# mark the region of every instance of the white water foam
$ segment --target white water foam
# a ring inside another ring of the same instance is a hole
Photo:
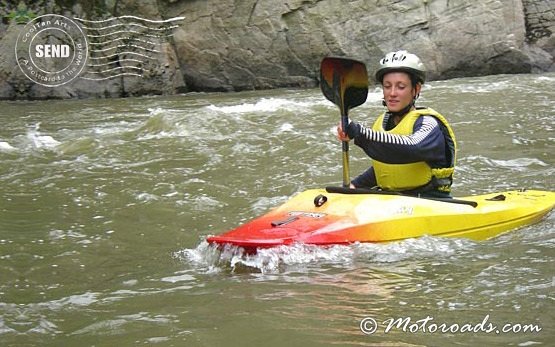
[[[194,249],[185,249],[174,253],[174,257],[184,261],[198,269],[209,273],[229,270],[230,272],[251,271],[265,273],[275,273],[307,266],[317,266],[325,264],[334,266],[347,267],[359,262],[384,263],[393,263],[413,259],[432,258],[436,259],[454,256],[458,252],[471,249],[476,245],[473,241],[465,239],[451,239],[425,236],[423,237],[384,244],[372,243],[356,243],[348,245],[316,246],[317,245],[298,244],[258,249],[255,254],[250,254],[240,247],[228,245],[218,247],[203,241]]]
[[[545,76],[538,76],[535,80],[535,82],[555,82],[555,77]]]
[[[14,147],[7,142],[3,141],[0,141],[0,152],[10,153],[11,152],[17,151],[17,148]]]
[[[306,101],[298,101],[282,98],[263,98],[255,103],[244,103],[236,105],[223,106],[210,105],[205,107],[210,110],[227,114],[238,113],[250,113],[271,112],[275,112],[281,110],[286,110],[297,111],[301,108],[308,108],[317,105],[333,106],[328,101],[322,98],[308,100]]]
[[[548,164],[538,159],[534,158],[515,158],[517,159],[505,160],[490,160],[496,165],[502,167],[510,168],[515,169],[521,171],[525,170],[525,167],[537,165],[544,167],[550,166]]]
[[[293,132],[294,128],[294,126],[290,123],[286,122],[281,125],[278,131],[280,133],[289,132]]]
[[[535,166],[548,167],[549,165],[539,159],[535,158],[527,158],[529,157],[511,159],[507,160],[489,158],[481,155],[473,155],[465,158],[460,161],[482,162],[488,166],[490,166],[506,168],[517,171],[526,171],[529,166]]]
[[[56,148],[61,143],[49,135],[42,135],[40,131],[39,132],[40,127],[40,123],[37,123],[33,128],[27,131],[27,140],[30,145],[35,149],[45,149],[52,150]]]

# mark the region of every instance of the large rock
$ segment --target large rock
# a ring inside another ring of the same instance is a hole
[[[366,62],[371,73],[375,70],[379,58],[391,50],[406,49],[419,55],[428,67],[430,78],[437,79],[503,73],[523,73],[555,70],[555,0],[457,0],[397,0],[380,2],[365,0],[342,1],[338,0],[180,0],[156,1],[108,0],[91,2],[79,0],[70,8],[59,8],[54,0],[42,0],[50,6],[34,6],[37,13],[56,13],[88,19],[98,19],[129,14],[154,20],[185,16],[171,38],[157,43],[155,59],[142,65],[143,77],[124,76],[103,81],[77,80],[56,91],[27,82],[13,65],[13,42],[19,26],[5,20],[0,26],[0,98],[47,97],[106,97],[151,94],[171,94],[184,91],[225,91],[285,87],[309,87],[317,85],[319,63],[323,56],[332,55],[355,57]],[[7,11],[13,10],[15,1],[8,1]],[[89,77],[94,71],[91,67],[88,71]]]
[[[286,86],[306,86],[316,84],[319,60],[326,55],[352,56],[368,62],[369,71],[375,70],[379,58],[389,51],[404,48],[417,54],[425,61],[432,79],[503,73],[522,73],[540,70],[552,70],[554,51],[552,29],[554,25],[555,1],[527,0],[525,9],[519,0],[493,1],[404,0],[379,3],[372,1],[309,1],[303,0],[269,1],[245,0],[238,3],[234,1],[207,0],[199,2],[180,1],[168,4],[162,11],[187,16],[186,23],[175,37],[176,47],[186,81],[191,88],[198,89],[231,90]]]
[[[533,72],[550,71],[555,70],[554,62],[555,50],[555,1],[535,0],[523,0],[525,17],[526,33],[526,39],[529,49],[529,53],[533,67]]]

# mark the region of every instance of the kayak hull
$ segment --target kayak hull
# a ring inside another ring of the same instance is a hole
[[[328,191],[324,189],[314,189],[300,193],[282,205],[259,217],[221,235],[208,237],[207,241],[212,244],[223,245],[228,244],[252,250],[296,243],[320,245],[347,244],[359,242],[389,242],[428,235],[446,237],[457,237],[484,240],[498,235],[509,230],[537,222],[555,207],[555,193],[535,190],[525,190],[463,197],[452,202],[448,199],[436,200],[400,195],[367,194],[348,194]]]

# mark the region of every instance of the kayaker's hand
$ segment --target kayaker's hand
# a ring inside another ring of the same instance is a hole
[[[341,122],[340,122],[337,128],[337,138],[341,141],[345,141],[347,142],[351,140],[345,132],[343,131]]]

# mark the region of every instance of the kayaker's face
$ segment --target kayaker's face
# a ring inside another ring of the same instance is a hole
[[[390,72],[384,76],[382,85],[384,100],[389,111],[394,112],[400,111],[409,105],[416,96],[419,85],[413,88],[411,82],[410,76],[406,73],[402,72]]]

